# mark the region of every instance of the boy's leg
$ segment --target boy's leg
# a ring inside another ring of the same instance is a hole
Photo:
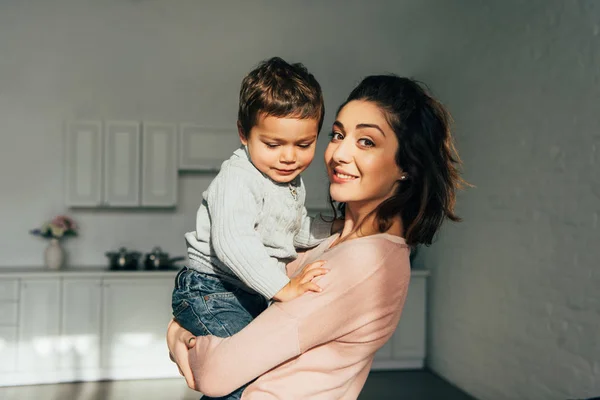
[[[176,320],[186,329],[196,335],[214,335],[220,337],[228,337],[240,331],[262,312],[267,308],[267,302],[261,295],[249,293],[231,284],[221,281],[218,277],[204,274],[184,268],[177,276],[173,296],[173,312]],[[246,385],[224,397],[212,398],[205,396],[201,399],[210,400],[237,400],[241,398],[241,394]]]

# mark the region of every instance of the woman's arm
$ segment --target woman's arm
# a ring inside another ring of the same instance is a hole
[[[220,338],[212,336],[197,337],[195,347],[189,351],[190,366],[193,372],[196,389],[209,396],[216,397],[223,396],[280,364],[298,356],[311,348],[338,338],[373,321],[380,320],[397,311],[400,297],[404,298],[410,273],[408,262],[404,268],[395,261],[394,269],[383,267],[391,261],[401,259],[395,250],[378,259],[363,253],[372,249],[362,246],[354,246],[327,263],[335,263],[335,267],[318,282],[323,289],[321,293],[308,293],[289,302],[274,304],[240,332],[230,338]],[[400,275],[389,271],[404,271],[404,281],[400,281]]]

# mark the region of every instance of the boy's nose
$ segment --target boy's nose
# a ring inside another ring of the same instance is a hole
[[[295,152],[294,149],[286,148],[287,149],[283,149],[280,155],[280,161],[286,163],[294,163],[296,160]]]

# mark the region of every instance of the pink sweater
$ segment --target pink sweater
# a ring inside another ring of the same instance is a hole
[[[319,293],[310,292],[288,302],[274,304],[240,332],[229,338],[220,338],[212,336],[198,337],[196,345],[190,352],[190,362],[198,390],[209,396],[216,397],[225,395],[246,383],[260,377],[243,391],[242,400],[348,400],[357,398],[367,378],[375,353],[391,337],[398,323],[406,296],[410,277],[409,250],[403,238],[387,234],[378,234],[344,242],[329,249],[337,234],[304,254],[288,266],[288,275],[293,276],[303,265],[318,260],[327,260],[325,267],[331,270],[317,282],[323,291]]]

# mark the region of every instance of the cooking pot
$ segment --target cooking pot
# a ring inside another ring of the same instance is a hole
[[[129,252],[125,247],[121,247],[118,251],[114,252],[106,252],[105,254],[109,260],[109,265],[110,269],[116,269],[133,270],[138,269],[138,263],[141,253],[136,251]]]
[[[146,254],[144,264],[145,269],[172,269],[177,267],[174,264],[175,262],[184,260],[186,258],[182,256],[180,257],[169,258],[169,254],[162,251],[160,247],[156,246],[152,250],[151,252]]]

